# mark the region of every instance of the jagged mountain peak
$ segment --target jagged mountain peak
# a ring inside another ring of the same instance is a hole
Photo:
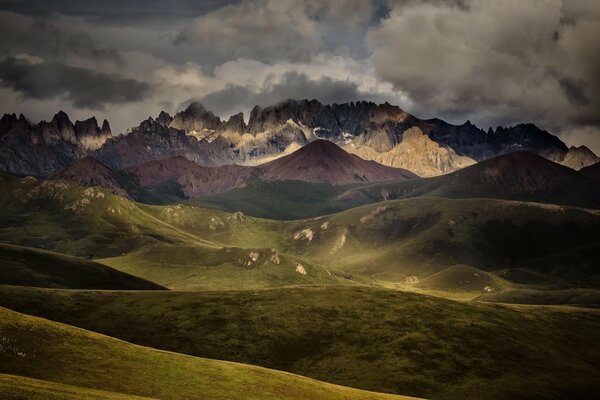
[[[102,125],[101,130],[103,133],[107,133],[112,135],[111,128],[109,123],[107,119],[104,119]]]
[[[169,125],[173,119],[170,115],[170,114],[164,111],[161,111],[156,119],[157,122],[165,126],[169,126]]]
[[[53,116],[53,120],[68,120],[70,121],[68,114],[62,110],[60,110]]]
[[[195,136],[200,139],[218,128],[222,122],[219,117],[215,115],[212,111],[207,110],[200,102],[192,102],[186,109],[176,114],[172,119],[169,124],[170,127],[184,131],[186,134]]]
[[[246,129],[246,125],[244,120],[244,116],[242,112],[230,116],[228,120],[221,125],[219,129],[224,131],[228,131],[240,133],[244,132]]]
[[[204,105],[201,103],[197,101],[193,101],[185,108],[184,112],[186,112],[190,114],[200,114],[207,111]]]
[[[70,119],[68,115],[68,114],[61,110],[59,112],[54,115],[51,121],[51,123],[56,125],[60,130],[67,128],[65,127],[70,127],[74,125]]]

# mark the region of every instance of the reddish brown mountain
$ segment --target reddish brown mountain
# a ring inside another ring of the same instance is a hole
[[[125,169],[125,170],[134,174],[139,178],[139,184],[144,187],[148,186],[152,186],[168,180],[180,178],[179,177],[189,173],[201,170],[203,168],[196,163],[182,156],[173,157],[150,161],[132,166]]]
[[[534,153],[523,151],[517,151],[484,161],[451,174],[456,180],[460,180],[464,184],[498,186],[508,189],[518,190],[526,192],[542,192],[560,187],[567,182],[576,181],[581,181],[582,177],[574,170],[551,161]]]
[[[120,180],[116,173],[93,157],[88,156],[74,162],[67,167],[51,177],[51,179],[56,179],[74,182],[78,185],[87,187],[98,186],[102,187],[110,192],[127,198],[131,198],[128,192],[120,182]]]
[[[190,197],[225,191],[251,181],[264,179],[271,180],[300,180],[308,182],[325,182],[337,185],[359,182],[369,182],[412,179],[418,176],[402,169],[387,167],[372,161],[367,161],[346,152],[330,141],[318,140],[287,156],[256,167],[229,165],[214,167],[203,167],[183,157],[175,157],[148,162],[127,168],[126,171],[137,176],[142,187],[151,187],[167,181],[175,181],[185,196]]]
[[[388,167],[372,161],[366,161],[355,155],[350,154],[328,140],[315,140],[289,155],[259,166],[264,172],[265,178],[272,180],[299,180],[309,182],[324,182],[337,185],[361,182],[370,182],[394,180],[405,180],[417,178],[415,174],[403,169]]]
[[[142,187],[154,186],[169,180],[176,181],[186,198],[228,190],[239,185],[255,177],[262,175],[259,169],[251,167],[231,165],[216,167],[203,167],[181,156],[148,162],[127,168],[127,171],[136,175]]]
[[[572,205],[597,208],[600,204],[600,187],[596,182],[583,174],[572,169],[548,160],[534,153],[523,151],[518,151],[487,160],[447,175],[426,179],[405,185],[413,188],[404,187],[404,192],[408,192],[412,196],[429,195],[456,198],[475,198],[479,197],[542,202],[547,203]]]
[[[582,168],[579,172],[584,175],[595,180],[600,181],[600,162],[596,163],[586,167]]]

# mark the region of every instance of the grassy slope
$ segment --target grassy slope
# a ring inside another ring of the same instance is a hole
[[[287,225],[288,232],[310,229],[313,233],[313,240],[288,240],[294,251],[311,256],[317,261],[331,267],[380,279],[400,282],[410,276],[423,278],[457,264],[468,264],[487,271],[524,267],[535,271],[549,281],[565,285],[596,284],[599,273],[594,262],[597,251],[593,246],[600,234],[600,211],[540,204],[488,199],[460,199],[422,198],[402,200],[363,206],[318,219],[292,222]],[[586,248],[583,258],[568,257],[564,254],[578,253],[581,248]],[[320,228],[326,223],[327,229]]]
[[[37,249],[0,243],[0,284],[44,287],[82,289],[114,289],[127,290],[162,289],[161,286],[134,276],[129,275],[98,263],[75,257]]]
[[[181,288],[246,288],[309,283],[337,283],[341,280],[317,264],[302,260],[301,255],[287,255],[273,249],[279,230],[273,228],[276,222],[232,217],[224,212],[178,205],[161,207],[145,206],[110,194],[98,188],[85,189],[63,182],[43,182],[30,178],[17,179],[13,176],[2,175],[2,191],[0,195],[0,240],[21,245],[43,248],[79,256],[93,255],[95,259],[111,257],[110,264],[124,271],[161,284]],[[308,273],[304,275],[295,271],[299,262]],[[258,259],[251,262],[251,253],[259,253]],[[279,261],[270,260],[275,253]]]
[[[342,286],[327,286],[239,292],[93,292],[3,287],[0,291],[0,305],[22,312],[45,317],[149,346],[201,356],[256,364],[288,371],[339,384],[371,390],[400,393],[437,399],[521,399],[534,397],[542,399],[592,398],[600,388],[600,346],[597,340],[600,316],[596,311],[537,309],[518,310],[501,306],[474,303],[468,304],[398,291]]]
[[[600,307],[600,290],[596,289],[576,289],[552,290],[516,289],[507,290],[497,293],[487,293],[482,295],[479,300],[483,301],[503,303],[526,304],[549,305],[566,305],[587,306]]]
[[[362,204],[352,200],[346,202],[335,199],[348,188],[359,185],[334,186],[322,183],[310,183],[299,181],[275,181],[254,183],[227,191],[194,198],[187,200],[185,204],[207,207],[212,207],[231,212],[240,211],[246,214],[258,217],[283,220],[289,220],[307,218],[339,211]]]
[[[57,181],[40,181],[30,177],[19,179],[10,176],[2,175],[0,198],[0,239],[14,244],[42,248],[84,257],[91,255],[97,257],[121,254],[147,245],[181,243],[200,246],[217,247],[215,243],[210,242],[177,229],[153,217],[136,204],[123,198],[112,195],[99,188],[82,188],[68,183]]]
[[[109,400],[138,400],[151,399],[148,397],[144,397],[81,387],[19,376],[4,374],[0,374],[0,394],[3,400]]]
[[[115,339],[54,322],[24,315],[0,308],[0,335],[2,339],[0,355],[0,372],[81,387],[166,399],[198,398],[209,399],[229,399],[234,398],[257,399],[391,399],[396,397],[388,395],[365,392],[315,381],[307,378],[253,366],[192,357],[138,346]]]
[[[505,281],[525,276],[537,277],[536,287],[599,286],[600,278],[595,262],[599,253],[597,239],[600,235],[600,212],[570,207],[489,199],[455,199],[433,198],[406,199],[368,205],[313,219],[293,221],[273,221],[185,205],[153,206],[140,205],[105,193],[96,188],[84,189],[57,182],[39,182],[30,178],[12,179],[2,182],[3,191],[0,197],[0,240],[84,256],[91,254],[113,267],[175,289],[218,289],[271,287],[284,285],[391,281],[398,284],[415,275],[419,280],[457,264],[466,264],[487,271],[501,271]],[[312,238],[297,236],[304,230],[310,230]],[[296,272],[299,263],[305,268],[307,275]],[[277,255],[279,263],[272,260],[271,255]]]
[[[257,246],[257,239],[285,252],[308,258],[333,270],[341,270],[359,276],[367,276],[375,279],[402,282],[410,275],[422,280],[428,276],[458,264],[468,264],[487,271],[499,271],[500,278],[492,276],[498,287],[511,287],[510,279],[523,284],[535,284],[540,287],[580,285],[582,281],[591,286],[597,286],[600,280],[595,261],[599,254],[596,238],[600,235],[600,212],[570,207],[490,199],[460,199],[422,198],[400,200],[363,206],[335,214],[306,220],[279,222],[247,217],[245,223],[227,224],[211,232],[195,221],[202,221],[201,213],[207,210],[199,208],[186,208],[178,218],[172,218],[160,208],[153,208],[150,213],[179,229],[217,241],[227,241],[239,247]],[[294,234],[310,228],[312,239],[294,239]],[[520,279],[526,274],[530,275],[530,281]]]

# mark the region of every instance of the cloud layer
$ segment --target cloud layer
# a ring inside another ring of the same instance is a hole
[[[407,92],[424,112],[430,110],[459,118],[469,116],[476,120],[507,122],[518,120],[530,120],[556,129],[585,125],[600,126],[600,29],[600,3],[595,7],[588,2],[563,2],[559,0],[536,0],[532,1],[506,0],[491,1],[473,0],[458,4],[419,2],[397,3],[380,26],[368,32],[367,40],[372,50],[371,60],[378,77]]]
[[[224,118],[239,111],[247,111],[255,104],[267,105],[289,98],[316,98],[327,103],[362,99],[394,103],[421,117],[439,116],[457,124],[469,119],[482,127],[531,121],[561,136],[570,144],[587,144],[600,154],[600,2],[581,0],[428,0],[424,1],[408,0],[263,0],[175,1],[166,6],[164,2],[148,1],[141,10],[138,2],[126,0],[115,4],[62,0],[33,2],[5,2],[0,4],[0,107],[7,112],[22,112],[34,119],[48,118],[59,107],[79,118],[94,113],[110,119],[116,133],[163,109],[172,113],[189,99],[199,99]]]
[[[74,67],[55,62],[48,63],[25,54],[18,58],[8,58],[0,63],[0,84],[11,89],[25,97],[37,99],[51,99],[57,97],[61,97],[70,102],[76,107],[103,109],[108,104],[122,104],[140,100],[150,93],[150,84],[130,79],[125,79],[118,76],[101,73],[78,67]]]

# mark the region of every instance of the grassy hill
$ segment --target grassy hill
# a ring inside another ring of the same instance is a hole
[[[283,220],[288,220],[308,218],[332,213],[366,203],[336,201],[336,197],[349,188],[363,185],[353,185],[335,186],[325,183],[311,183],[299,181],[259,181],[223,192],[193,198],[185,201],[184,204],[206,207],[211,207],[230,212],[239,211],[255,217]]]
[[[41,380],[6,374],[0,374],[0,394],[4,400],[110,400],[142,400],[151,398],[87,388]]]
[[[599,312],[564,308],[531,308],[521,309],[477,303],[465,303],[392,290],[344,286],[315,286],[253,291],[212,292],[96,292],[3,287],[0,291],[0,305],[19,311],[63,322],[139,344],[199,356],[255,364],[287,371],[338,384],[372,390],[404,394],[436,399],[524,399],[533,397],[544,399],[593,398],[599,389],[600,372],[596,366],[600,360],[600,346],[597,340],[600,318]]]
[[[283,226],[280,222],[256,219],[240,214],[229,214],[221,211],[180,205],[164,206],[143,205],[109,193],[99,188],[83,188],[65,182],[47,181],[5,175],[0,196],[0,241],[26,246],[36,247],[83,257],[92,257],[125,272],[171,288],[202,289],[249,288],[278,286],[295,284],[338,283],[344,280],[343,276],[297,254],[286,254],[278,244],[288,239],[281,235]]]
[[[512,289],[494,293],[486,293],[480,296],[477,300],[484,301],[502,303],[545,305],[568,305],[600,308],[600,290],[596,289],[582,289],[578,288],[558,290],[546,290],[524,289],[520,289]]]
[[[98,263],[75,257],[48,251],[0,243],[0,284],[7,285],[15,285],[56,288],[86,289],[155,290],[164,288],[156,284],[122,272]]]
[[[154,218],[135,203],[95,187],[85,188],[61,181],[41,181],[32,177],[20,178],[3,174],[0,178],[0,240],[20,245],[41,248],[83,257],[93,256],[94,258],[118,255],[147,245],[169,243],[181,243],[217,247],[216,244],[186,233]]]
[[[465,264],[490,272],[516,268],[531,270],[548,282],[565,285],[595,285],[600,271],[595,267],[598,251],[595,245],[600,234],[600,212],[593,210],[542,204],[489,199],[464,199],[420,198],[399,200],[359,207],[322,218],[290,222],[287,226],[287,245],[297,252],[313,258],[321,264],[377,279],[399,282],[424,278],[454,265]],[[311,232],[311,240],[294,239],[296,233]],[[510,274],[504,274],[501,278],[510,279]],[[580,258],[572,256],[580,253]]]
[[[82,188],[62,182],[46,182],[28,178],[11,178],[1,182],[3,190],[0,196],[0,240],[12,243],[97,259],[112,267],[173,289],[249,289],[300,284],[320,284],[335,283],[401,284],[421,281],[431,275],[458,264],[470,265],[487,273],[498,273],[497,277],[520,284],[562,287],[597,287],[600,283],[596,262],[599,255],[600,211],[539,203],[487,199],[454,199],[427,197],[396,200],[358,207],[334,214],[296,221],[275,221],[187,205],[151,206],[135,203],[95,188]]]
[[[85,388],[164,399],[202,398],[207,399],[230,399],[235,398],[258,399],[392,399],[401,397],[366,392],[324,383],[282,372],[241,364],[192,357],[138,346],[112,338],[43,319],[27,316],[2,308],[0,312],[0,335],[2,339],[0,355],[0,373],[22,376],[52,382],[45,385],[30,381],[26,382],[29,387],[34,386],[33,390],[59,390],[77,394],[94,395]],[[28,388],[11,388],[0,380],[0,389],[14,394],[15,390],[23,391]]]

